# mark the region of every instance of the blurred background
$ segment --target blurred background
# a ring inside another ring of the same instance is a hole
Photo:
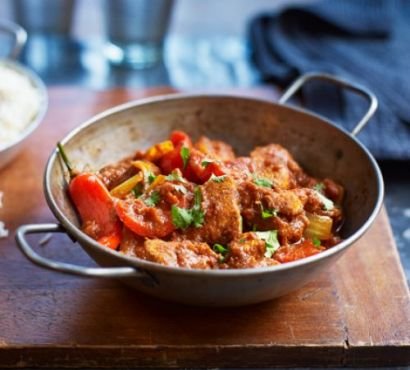
[[[124,86],[139,87],[163,85],[170,85],[180,88],[192,88],[242,86],[254,85],[259,75],[249,62],[246,38],[246,29],[249,18],[263,10],[277,9],[298,1],[270,0],[249,1],[245,0],[203,0],[128,1],[84,0],[0,0],[0,18],[13,20],[26,28],[29,34],[28,43],[19,60],[33,69],[50,85],[61,84],[80,84],[91,88],[102,89],[113,86]],[[124,65],[115,67],[116,63],[110,63],[106,42],[116,31],[121,35],[120,25],[126,23],[124,13],[121,19],[121,5],[126,11],[134,28],[137,38],[145,30],[148,37],[151,29],[154,34],[159,24],[169,24],[164,31],[164,48],[163,61],[149,65],[131,66]],[[5,47],[3,42],[0,46],[1,56],[6,53]]]

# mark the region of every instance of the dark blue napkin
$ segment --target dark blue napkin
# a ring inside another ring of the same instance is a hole
[[[410,159],[410,0],[325,0],[304,6],[289,8],[279,13],[261,14],[251,21],[249,31],[253,60],[265,80],[274,82],[284,87],[302,73],[314,71],[321,71],[335,74],[365,86],[375,93],[379,100],[379,109],[376,115],[358,137],[378,159]],[[304,88],[304,100],[308,107],[341,123],[349,130],[366,109],[363,101],[332,87],[321,85]]]

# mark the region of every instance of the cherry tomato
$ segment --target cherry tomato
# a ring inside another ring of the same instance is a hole
[[[158,207],[148,207],[141,199],[133,199],[129,200],[117,200],[115,207],[118,216],[125,226],[131,230],[136,234],[144,237],[157,238],[165,237],[175,230],[175,228],[172,222],[171,213],[169,210],[164,210]]]
[[[100,179],[95,174],[87,173],[81,173],[72,179],[69,186],[69,193],[71,198],[74,203],[82,221],[86,232],[100,243],[112,249],[116,249],[119,245],[121,240],[121,226],[115,211],[113,201],[107,189]]]

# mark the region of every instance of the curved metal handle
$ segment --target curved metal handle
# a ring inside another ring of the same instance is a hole
[[[30,234],[47,233],[51,233],[56,232],[61,233],[65,233],[65,231],[60,225],[51,223],[52,224],[38,224],[24,225],[19,227],[16,233],[16,242],[23,253],[29,260],[38,265],[47,269],[64,273],[89,277],[120,278],[136,277],[144,279],[144,282],[150,285],[157,284],[156,280],[147,273],[135,269],[131,267],[121,267],[99,268],[83,267],[61,262],[54,261],[50,259],[41,256],[35,252],[26,239],[26,235]]]
[[[366,88],[362,86],[332,75],[324,73],[308,73],[298,78],[283,94],[279,100],[279,104],[284,104],[307,82],[311,80],[320,80],[332,83],[344,88],[346,88],[366,98],[369,102],[369,107],[362,119],[358,122],[351,132],[354,137],[364,128],[377,109],[378,103],[376,96]]]
[[[14,36],[14,45],[9,54],[7,58],[16,59],[18,57],[27,40],[27,33],[24,28],[15,23],[6,20],[2,20],[0,23],[0,30],[10,33]]]

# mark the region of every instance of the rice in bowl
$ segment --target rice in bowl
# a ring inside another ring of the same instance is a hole
[[[6,63],[0,63],[0,150],[17,141],[28,127],[38,115],[42,101],[42,96],[38,88],[35,86],[30,78],[16,69]]]

